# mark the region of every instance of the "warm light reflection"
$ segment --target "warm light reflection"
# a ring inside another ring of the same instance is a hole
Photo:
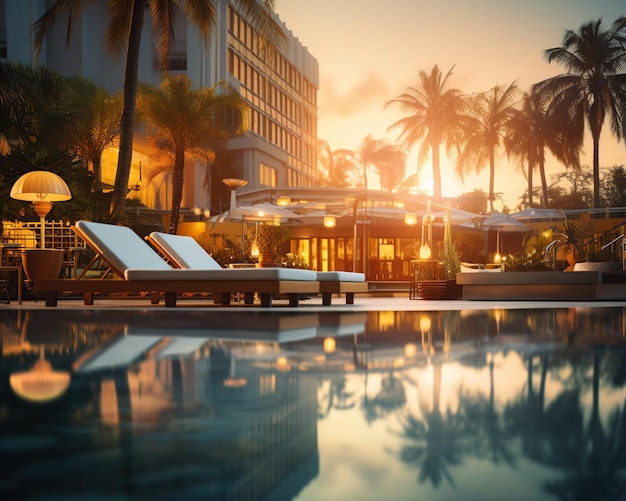
[[[405,345],[404,350],[404,354],[406,358],[414,358],[417,354],[417,346],[413,343],[409,343]]]
[[[323,348],[325,353],[334,353],[336,349],[336,341],[335,339],[331,337],[327,337],[326,339],[325,337],[323,344]]]
[[[421,316],[420,317],[419,323],[420,327],[420,331],[423,333],[430,331],[431,327],[431,320],[429,316],[425,315]]]
[[[502,262],[502,256],[498,253],[496,253],[494,257],[494,263],[499,264],[503,263]]]
[[[431,250],[428,244],[427,243],[423,243],[420,248],[419,253],[420,260],[421,259],[429,259],[431,256]]]
[[[65,393],[70,383],[70,373],[65,371],[54,371],[50,363],[44,357],[44,350],[42,346],[40,350],[40,358],[29,371],[16,372],[10,375],[10,385],[16,395],[25,400],[35,403],[46,403],[57,399]]]
[[[276,359],[276,369],[278,370],[285,371],[290,369],[290,366],[286,357],[282,356],[281,356]]]
[[[247,380],[244,378],[231,378],[233,377],[225,379],[222,386],[227,387],[242,387],[247,385]]]
[[[279,196],[277,199],[277,205],[280,206],[285,206],[289,205],[290,201],[291,201],[289,196]]]

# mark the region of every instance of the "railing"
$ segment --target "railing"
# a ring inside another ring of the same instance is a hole
[[[40,222],[2,221],[2,235],[0,243],[0,266],[10,266],[21,265],[21,249],[40,248]],[[61,249],[65,251],[64,266],[70,276],[75,273],[79,252],[87,248],[85,244],[72,230],[70,225],[61,221],[46,221],[44,235],[45,248],[52,249]]]
[[[18,245],[25,248],[35,248],[40,246],[40,222],[2,221],[2,243]],[[63,249],[84,248],[85,244],[80,238],[76,236],[72,230],[70,225],[62,221],[45,221],[44,240],[45,248]]]

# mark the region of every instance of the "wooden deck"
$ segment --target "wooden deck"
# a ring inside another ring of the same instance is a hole
[[[496,273],[464,272],[457,274],[457,284],[462,285],[462,298],[468,300],[561,300],[584,301],[613,300],[626,300],[626,273],[620,272],[587,271],[573,272],[538,271],[536,272],[510,272]]]

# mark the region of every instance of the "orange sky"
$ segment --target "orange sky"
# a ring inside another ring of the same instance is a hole
[[[281,18],[320,63],[320,78],[318,135],[334,148],[356,149],[367,134],[394,141],[398,132],[388,132],[387,127],[401,116],[396,108],[384,108],[384,103],[402,93],[407,87],[419,85],[418,71],[431,69],[435,63],[445,72],[455,66],[450,84],[466,93],[490,89],[495,85],[508,85],[515,80],[523,91],[537,81],[562,73],[563,67],[544,61],[543,50],[561,45],[564,29],[578,30],[582,23],[602,18],[605,29],[620,15],[626,14],[625,0],[440,0],[434,2],[423,0],[388,0],[384,2],[369,0],[277,0],[276,9]],[[503,193],[503,200],[514,210],[526,185],[524,177],[502,157],[497,164],[495,191]],[[461,183],[451,164],[442,170],[444,196],[453,196],[479,188],[488,191],[488,165],[481,175],[469,176]],[[625,164],[624,146],[610,137],[610,126],[606,123],[600,155],[602,167]],[[591,165],[591,143],[587,141],[583,165]],[[415,169],[416,157],[413,151],[407,165],[407,174]],[[433,189],[429,177],[425,177],[421,184],[428,193]],[[548,165],[549,173],[563,170],[559,164]],[[427,163],[422,170],[427,174],[432,167]],[[496,204],[496,209],[501,210],[503,204]]]

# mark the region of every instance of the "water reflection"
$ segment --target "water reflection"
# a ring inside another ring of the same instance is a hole
[[[619,499],[626,497],[626,345],[623,308],[403,312],[312,313],[305,311],[242,313],[194,311],[32,311],[0,311],[2,362],[0,366],[0,457],[5,467],[0,475],[0,493],[3,498],[94,496],[235,499],[430,499]],[[49,371],[67,374],[67,386],[56,396],[34,404],[11,384],[16,374],[29,370],[44,358]]]

